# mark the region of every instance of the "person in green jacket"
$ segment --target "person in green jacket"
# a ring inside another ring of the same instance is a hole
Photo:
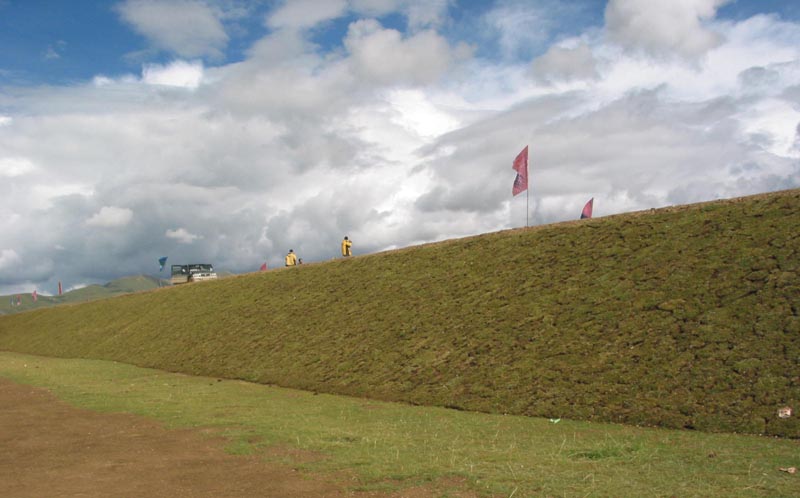
[[[349,237],[345,236],[341,244],[341,246],[342,256],[349,257],[347,256],[352,256],[352,252],[351,250],[352,242],[347,238]]]

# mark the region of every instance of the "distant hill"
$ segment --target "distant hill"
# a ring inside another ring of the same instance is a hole
[[[169,282],[150,276],[140,275],[119,278],[103,285],[96,284],[73,290],[64,293],[60,296],[54,296],[38,295],[37,301],[34,303],[31,293],[0,296],[0,314],[11,314],[34,309],[45,308],[61,304],[76,303],[98,300],[125,294],[150,290],[162,286],[169,285]],[[16,295],[21,297],[19,306],[11,306],[11,298],[16,302]]]
[[[115,298],[0,317],[0,349],[49,356],[106,359],[190,374],[240,379],[316,391],[489,412],[670,427],[800,437],[800,417],[778,418],[779,408],[800,406],[800,189],[749,197],[511,230],[385,252],[119,296]]]

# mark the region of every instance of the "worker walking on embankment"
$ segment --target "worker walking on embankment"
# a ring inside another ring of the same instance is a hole
[[[352,252],[351,250],[352,242],[347,238],[349,237],[345,236],[341,244],[341,246],[342,256],[347,257],[352,256]]]
[[[285,257],[285,265],[286,267],[295,266],[297,265],[297,258],[295,254],[291,248]]]

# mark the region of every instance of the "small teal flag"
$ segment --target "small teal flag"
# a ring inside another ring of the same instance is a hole
[[[160,267],[159,271],[162,271],[168,258],[168,257],[164,256],[166,257],[162,257],[158,260]]]

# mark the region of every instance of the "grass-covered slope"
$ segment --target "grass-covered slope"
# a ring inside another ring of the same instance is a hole
[[[236,378],[312,390],[496,412],[800,437],[798,418],[779,419],[775,412],[785,404],[800,410],[800,190],[774,194],[497,233],[377,254],[117,297],[112,299],[0,317],[0,349],[44,355],[107,359],[187,373]]]

